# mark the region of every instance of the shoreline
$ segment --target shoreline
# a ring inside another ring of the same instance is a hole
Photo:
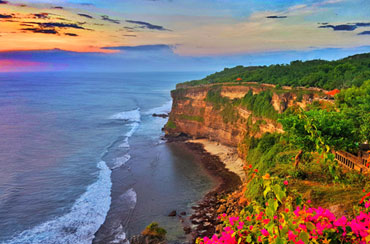
[[[233,149],[230,148],[205,139],[197,140],[189,140],[185,138],[178,140],[178,138],[167,138],[169,139],[167,143],[175,143],[180,147],[191,152],[194,156],[196,160],[216,182],[216,186],[204,195],[202,199],[197,202],[192,208],[194,212],[190,216],[184,217],[180,217],[180,221],[183,223],[185,235],[188,235],[190,243],[194,243],[197,238],[206,236],[211,237],[215,233],[220,222],[217,218],[219,214],[219,209],[226,200],[223,200],[224,196],[237,190],[242,185],[241,172],[243,170],[241,165],[239,165],[240,161],[235,164],[230,163],[237,157],[237,154],[229,152]],[[220,152],[221,148],[223,150],[227,148],[226,152]]]

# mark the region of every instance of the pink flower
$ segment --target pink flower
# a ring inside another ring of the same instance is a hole
[[[288,185],[288,181],[286,179],[283,183],[285,183],[283,184],[287,186]]]
[[[295,240],[297,236],[298,235],[296,235],[290,230],[289,229],[288,236],[288,240],[291,241]]]
[[[240,221],[238,227],[237,227],[239,230],[243,229],[244,223],[245,222]]]
[[[261,231],[262,235],[267,236],[269,235],[269,233],[266,229],[262,229]]]
[[[253,226],[251,226],[253,225],[249,226],[249,228],[252,232],[253,229]]]
[[[369,208],[370,206],[370,201],[369,201],[365,203],[365,208]]]

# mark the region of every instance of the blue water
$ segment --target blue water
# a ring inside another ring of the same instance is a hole
[[[174,88],[176,83],[201,77],[205,74],[192,73],[14,73],[0,75],[0,243],[89,243],[93,242],[114,243],[127,239],[127,235],[137,234],[152,219],[162,220],[172,232],[175,240],[182,226],[164,218],[167,212],[174,206],[187,207],[213,186],[209,178],[194,161],[191,155],[161,141],[161,130],[167,119],[151,117],[152,112],[169,112],[171,104],[170,90]]]

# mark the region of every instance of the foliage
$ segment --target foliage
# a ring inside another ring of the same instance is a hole
[[[149,236],[158,238],[162,240],[166,238],[165,237],[167,233],[167,231],[159,226],[159,224],[155,222],[152,222],[152,223],[148,225],[142,233],[145,236]]]
[[[207,95],[205,101],[208,102],[212,103],[215,109],[220,109],[221,107],[222,106],[230,102],[230,99],[226,97],[221,96],[221,91],[222,87],[220,86],[213,86],[212,89],[211,87],[207,93]]]
[[[224,221],[224,226],[223,231],[220,236],[214,236],[210,239],[206,238],[198,242],[202,244],[219,244],[223,243],[227,244],[238,243],[273,243],[277,244],[290,243],[301,244],[336,243],[355,243],[364,244],[370,242],[369,233],[370,216],[369,209],[370,202],[366,202],[362,210],[354,219],[349,220],[344,216],[336,218],[334,214],[327,209],[320,207],[316,208],[312,208],[306,205],[302,207],[298,207],[293,211],[290,206],[286,207],[283,211],[277,212],[277,201],[273,200],[268,202],[268,206],[272,206],[265,209],[256,207],[252,208],[250,211],[246,211],[239,216],[229,216],[223,215],[220,219]]]
[[[215,110],[219,110],[224,122],[227,123],[233,123],[238,120],[238,113],[236,109],[235,108],[238,103],[238,101],[233,101],[226,97],[221,96],[221,86],[215,86],[211,88],[210,88],[205,99],[206,102],[212,103],[213,107]]]
[[[182,119],[194,121],[201,122],[201,123],[204,122],[204,118],[200,116],[190,115],[181,114],[179,117]]]
[[[242,98],[240,102],[241,106],[253,112],[254,116],[270,118],[271,119],[276,119],[278,115],[278,113],[274,108],[271,103],[272,99],[272,92],[270,91],[263,91],[259,93],[254,95],[252,91],[250,89],[249,92]]]
[[[166,123],[165,128],[172,129],[176,129],[176,125],[173,121],[169,120],[168,119],[167,125]]]
[[[267,83],[282,86],[281,85],[311,87],[320,87],[326,89],[345,88],[353,86],[360,86],[366,80],[370,79],[370,53],[366,53],[348,57],[340,60],[334,61],[314,60],[302,62],[303,61],[293,61],[288,64],[264,66],[251,66],[249,67],[237,66],[233,68],[225,68],[223,71],[214,73],[201,80],[196,80],[184,83],[181,85],[199,85],[213,83],[219,83],[234,82],[240,77],[243,81],[252,82]]]
[[[219,235],[215,235],[210,239],[206,237],[202,239],[198,239],[196,243],[203,244],[217,244],[258,243],[293,244],[344,243],[358,243],[362,244],[369,243],[370,239],[370,201],[365,200],[370,196],[370,192],[362,198],[353,219],[348,219],[344,216],[338,218],[330,211],[321,207],[310,207],[310,199],[304,204],[301,197],[296,197],[288,195],[290,183],[286,180],[279,179],[268,174],[262,176],[257,176],[256,171],[252,170],[252,177],[259,178],[263,192],[262,196],[264,201],[261,205],[254,200],[238,214],[229,216],[223,214],[218,218],[223,221],[223,230]]]
[[[341,112],[321,110],[316,110],[302,111],[300,108],[297,113],[288,113],[278,121],[282,123],[282,124],[288,138],[291,143],[304,151],[311,152],[317,151],[317,152],[322,153],[323,147],[328,151],[331,149],[342,150],[350,150],[356,148],[360,139],[358,137],[355,133],[356,129],[353,120],[349,119],[345,114]]]
[[[355,125],[356,130],[355,134],[360,135],[360,142],[370,141],[370,80],[366,80],[361,87],[353,87],[342,91],[336,95],[336,103],[338,108],[344,113],[346,117],[352,120]]]

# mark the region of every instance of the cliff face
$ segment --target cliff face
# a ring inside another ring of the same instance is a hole
[[[269,102],[277,113],[281,113],[291,106],[296,105],[304,107],[314,99],[317,98],[317,94],[307,92],[300,95],[295,94],[293,90],[289,89],[285,89],[275,90],[273,86],[267,85],[249,84],[251,85],[226,85],[218,86],[219,98],[224,103],[220,104],[211,101],[207,99],[210,93],[216,86],[203,86],[183,88],[179,88],[171,92],[173,100],[173,106],[169,117],[169,121],[165,128],[166,133],[172,135],[183,133],[195,138],[205,138],[217,141],[223,144],[235,147],[239,145],[246,135],[258,137],[267,132],[282,132],[282,126],[274,119],[256,115],[255,112],[249,110],[240,102],[247,93],[259,94],[264,91],[268,91],[272,94]]]

